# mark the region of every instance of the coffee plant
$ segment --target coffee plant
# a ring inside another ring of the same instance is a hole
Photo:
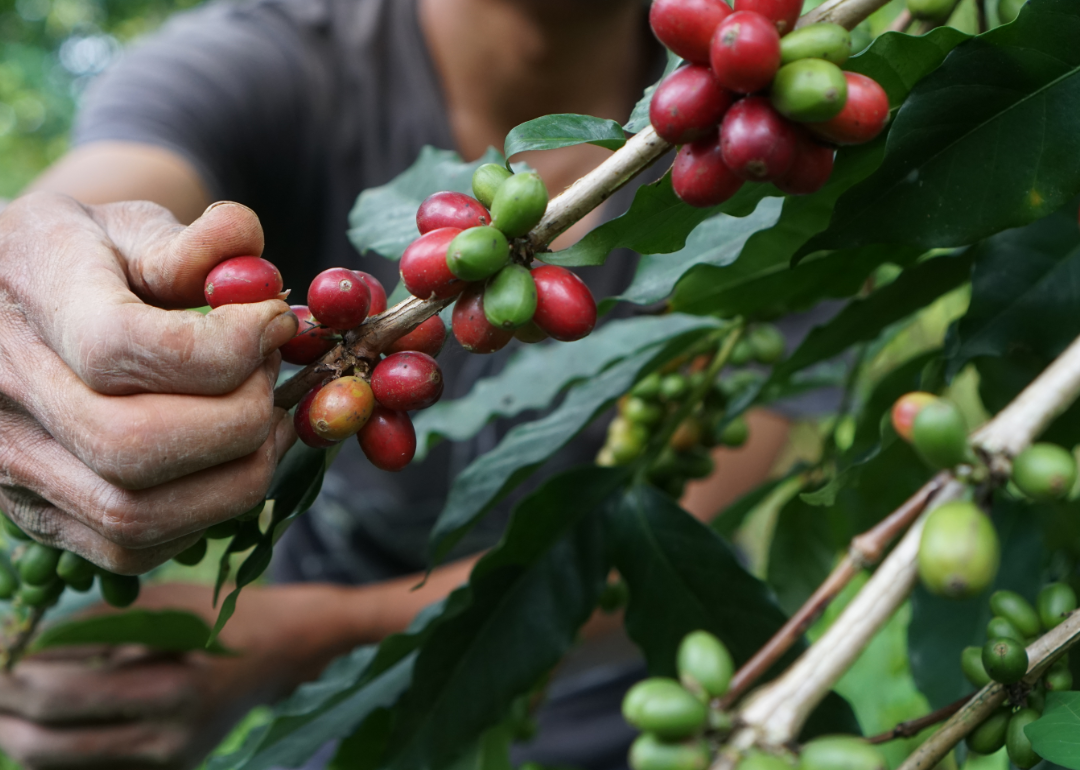
[[[1080,769],[1080,706],[1067,651],[1079,637],[1076,444],[1080,443],[1080,197],[1080,4],[1073,0],[962,3],[910,0],[902,11],[879,0],[829,0],[800,18],[803,3],[778,0],[653,0],[651,28],[670,51],[667,75],[642,98],[626,126],[584,115],[550,115],[525,123],[475,163],[431,147],[399,178],[359,196],[349,221],[357,250],[400,261],[401,285],[390,294],[367,273],[337,267],[316,277],[283,358],[299,367],[275,392],[302,440],[283,459],[263,505],[204,534],[225,541],[216,590],[235,579],[212,630],[179,613],[134,632],[136,611],[56,625],[35,636],[41,615],[65,590],[89,590],[96,576],[106,601],[124,607],[138,594],[138,579],[105,574],[76,557],[34,544],[7,522],[18,545],[0,573],[0,595],[14,598],[6,664],[23,652],[75,641],[143,641],[173,649],[220,648],[215,639],[248,586],[267,569],[276,539],[314,500],[338,446],[355,436],[372,465],[391,473],[439,441],[469,439],[491,420],[535,413],[457,475],[430,537],[430,564],[435,567],[476,523],[596,419],[609,425],[595,464],[551,474],[517,505],[499,544],[479,559],[468,582],[380,645],[357,648],[291,697],[235,752],[211,760],[213,770],[298,767],[329,741],[341,741],[330,767],[509,768],[508,751],[551,673],[595,610],[620,611],[652,674],[625,695],[624,716],[641,734],[628,755],[633,770],[934,768],[953,751],[990,754],[1003,749],[1020,769],[1044,760]],[[747,494],[705,525],[679,507],[683,489],[748,439],[747,412],[825,386],[843,391],[839,413],[826,427],[821,455]],[[907,612],[911,673],[933,712],[866,737],[838,688],[898,612]],[[206,279],[209,306],[281,297],[289,277],[250,255],[223,262]],[[604,163],[551,200],[539,176],[508,158],[585,142],[614,151]],[[458,400],[439,402],[444,385],[437,358],[448,336],[476,355],[518,345],[507,367]],[[656,181],[638,187],[630,207],[561,251],[550,248],[556,238],[654,163]],[[571,268],[601,265],[627,248],[642,255],[634,281],[620,296],[595,298]],[[751,573],[729,539],[765,510],[775,519],[766,566]],[[963,304],[940,339],[898,360],[890,354],[932,306]],[[773,321],[836,298],[846,304],[797,343],[789,345]],[[975,34],[941,23],[972,5]],[[209,553],[205,538],[175,559],[190,566]],[[989,417],[960,402],[963,383]],[[632,308],[593,329],[615,305]]]

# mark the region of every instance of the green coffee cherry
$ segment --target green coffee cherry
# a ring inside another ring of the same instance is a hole
[[[1073,676],[1066,656],[1054,662],[1050,668],[1044,678],[1047,691],[1060,692],[1065,692],[1071,690],[1073,685]]]
[[[19,588],[19,581],[17,576],[13,570],[5,563],[0,560],[0,600],[6,601],[12,599],[15,595]]]
[[[93,583],[95,572],[94,565],[79,555],[69,551],[65,551],[61,554],[55,573],[69,586],[77,591],[84,592],[90,589]]]
[[[64,590],[64,582],[55,577],[51,582],[44,585],[32,585],[24,583],[18,588],[17,599],[26,606],[43,609],[52,606],[58,601]]]
[[[1031,446],[1022,452],[1014,459],[1011,479],[1024,495],[1036,501],[1044,502],[1062,499],[1068,496],[1076,481],[1077,467],[1073,454],[1056,444],[1040,443]]]
[[[548,192],[539,175],[534,172],[526,172],[513,175],[502,183],[495,194],[491,204],[492,224],[510,238],[524,236],[541,221],[546,210],[548,202]]]
[[[626,401],[622,411],[623,416],[632,422],[647,426],[657,425],[663,418],[664,414],[663,408],[655,404],[638,397],[633,396]]]
[[[729,357],[729,363],[734,366],[743,366],[749,363],[753,358],[754,352],[748,340],[744,337],[737,341]]]
[[[666,375],[661,379],[659,393],[660,399],[665,402],[674,402],[682,399],[689,393],[689,383],[687,377],[678,373],[672,373]]]
[[[519,327],[531,320],[535,312],[537,304],[536,286],[529,270],[521,265],[511,264],[503,268],[493,277],[484,290],[483,307],[485,315],[489,323],[497,328],[512,329]]]
[[[28,542],[33,540],[5,515],[0,514],[0,523],[6,536],[14,540]]]
[[[616,465],[624,465],[636,459],[644,450],[647,444],[649,436],[648,431],[645,426],[632,422],[621,417],[617,417],[609,424],[607,446],[611,451]]]
[[[173,557],[173,560],[184,566],[194,566],[200,563],[207,553],[208,543],[205,538],[202,538],[191,546]]]
[[[799,768],[803,770],[888,770],[888,763],[879,748],[853,736],[825,736],[811,741],[803,747]]]
[[[1046,688],[1044,683],[1040,680],[1028,694],[1026,700],[1026,706],[1035,710],[1040,713],[1045,709]]]
[[[951,598],[968,598],[982,592],[992,583],[997,573],[1000,557],[1000,546],[997,534],[988,517],[971,502],[955,501],[943,505],[931,512],[925,523],[921,538],[918,559],[918,571],[923,584],[933,593]]]
[[[16,567],[22,581],[27,584],[35,586],[44,586],[56,578],[56,570],[61,554],[60,550],[35,542],[26,545],[25,550],[16,558]]]
[[[737,770],[792,770],[792,765],[780,757],[757,750],[753,750],[748,753],[737,766]]]
[[[852,39],[849,31],[837,24],[823,22],[810,25],[793,31],[780,39],[781,62],[785,65],[798,60],[811,58],[822,59],[837,65],[843,64],[852,54]]]
[[[1007,730],[1011,717],[1011,711],[1007,709],[1002,709],[995,712],[967,736],[966,741],[968,748],[977,754],[988,755],[998,752],[1005,744]]]
[[[1077,597],[1075,592],[1069,585],[1058,582],[1049,584],[1042,589],[1037,598],[1037,609],[1041,623],[1045,629],[1049,630],[1060,624],[1066,616],[1077,608]]]
[[[140,581],[138,576],[120,575],[102,570],[99,575],[99,582],[102,595],[107,604],[117,608],[125,608],[134,603],[140,592]]]
[[[452,274],[465,281],[479,281],[491,276],[505,266],[509,260],[509,244],[501,231],[491,226],[480,226],[464,230],[451,241],[447,253],[447,266]]]
[[[1026,726],[1039,719],[1040,714],[1031,708],[1021,710],[1011,717],[1006,736],[1006,746],[1008,755],[1013,764],[1022,770],[1026,770],[1032,767],[1043,759],[1035,751],[1030,740],[1024,731]]]
[[[982,662],[987,672],[993,680],[1006,685],[1013,684],[1020,681],[1026,674],[1028,667],[1028,657],[1023,643],[1010,638],[996,638],[987,642],[983,649],[982,656]]]
[[[649,478],[658,483],[674,477],[681,477],[682,473],[682,467],[679,455],[669,447],[665,447],[660,453],[655,461],[649,470]]]
[[[643,734],[636,739],[631,747],[629,755],[629,764],[632,770],[704,770],[710,765],[710,753],[708,743],[699,739],[676,743],[663,742],[652,734]]]
[[[736,448],[742,446],[749,439],[749,427],[745,420],[741,417],[736,417],[730,421],[722,428],[717,437],[720,443],[726,446]]]
[[[472,190],[474,195],[485,207],[490,208],[496,193],[503,183],[513,175],[505,166],[492,163],[482,165],[475,170],[472,179]]]
[[[939,399],[923,407],[916,416],[912,424],[912,442],[916,450],[927,463],[936,468],[941,469],[951,468],[970,459],[967,441],[967,427],[963,416],[957,407],[949,401]]]
[[[763,364],[773,364],[780,360],[785,353],[786,341],[779,329],[771,325],[761,325],[753,328],[749,331],[747,340],[752,350],[754,359]]]
[[[847,82],[842,71],[833,63],[820,59],[800,59],[780,68],[775,77],[770,92],[772,104],[777,111],[792,120],[802,122],[820,122],[832,119],[844,108],[847,98]]]
[[[992,594],[989,601],[990,606],[995,615],[1004,618],[1014,625],[1024,637],[1032,637],[1038,635],[1042,627],[1038,614],[1033,606],[1015,591],[999,590]]]
[[[706,631],[701,630],[689,633],[682,641],[677,652],[677,666],[680,680],[687,689],[701,697],[720,697],[727,692],[734,669],[734,663],[725,645],[717,638]]]
[[[649,401],[658,399],[660,395],[662,376],[657,372],[652,372],[633,386],[629,395],[645,400]]]
[[[998,7],[998,13],[999,19],[1002,24],[1006,24],[1010,23],[1016,19],[1026,2],[1026,0],[999,0]]]
[[[962,651],[961,660],[961,667],[965,676],[971,684],[978,688],[982,688],[992,681],[982,662],[982,648],[975,646],[969,646]]]
[[[230,519],[211,526],[205,531],[204,536],[209,539],[223,539],[230,538],[236,535],[240,528],[240,522],[236,519]]]
[[[906,4],[908,10],[915,18],[931,20],[943,20],[950,15],[956,3],[956,0],[907,0]]]
[[[994,617],[988,622],[986,630],[986,635],[988,639],[992,639],[1005,638],[1014,640],[1022,644],[1026,642],[1026,638],[1011,622],[1004,618],[998,617]]]
[[[676,740],[689,737],[702,729],[707,721],[707,707],[675,680],[662,678],[651,678],[634,685],[623,700],[623,715],[630,724],[644,732],[651,732],[666,740]]]

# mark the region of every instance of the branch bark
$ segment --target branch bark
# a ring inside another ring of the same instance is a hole
[[[795,28],[799,28],[821,22],[829,22],[837,24],[851,30],[877,10],[887,4],[889,0],[825,0],[827,1],[799,19]]]

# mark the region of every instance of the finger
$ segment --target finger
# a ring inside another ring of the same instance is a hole
[[[0,716],[0,744],[8,755],[27,770],[169,770],[182,770],[193,765],[192,758],[187,756],[188,732],[180,725],[167,723],[139,722],[66,728],[49,727],[16,717]]]

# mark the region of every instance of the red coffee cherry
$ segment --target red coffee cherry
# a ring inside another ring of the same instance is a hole
[[[681,147],[674,162],[672,173],[673,189],[680,199],[692,206],[703,208],[715,206],[731,198],[741,187],[743,183],[723,162],[719,133],[712,137]]]
[[[462,291],[465,286],[465,282],[453,275],[447,265],[446,255],[450,244],[461,231],[457,228],[442,228],[425,234],[412,243],[405,251],[399,263],[401,277],[410,294],[421,299],[435,298],[448,298]]]
[[[763,97],[749,97],[735,104],[725,116],[720,129],[721,149],[724,162],[736,176],[749,181],[767,181],[779,178],[789,171],[794,160],[796,147],[796,133],[792,125],[775,110],[768,99]]]
[[[848,88],[848,96],[844,107],[838,115],[828,121],[806,124],[807,128],[820,137],[835,144],[850,145],[869,142],[881,133],[889,119],[889,101],[887,93],[878,83],[871,78],[854,72],[844,72]]]
[[[463,193],[446,191],[433,194],[423,201],[417,211],[416,220],[419,231],[422,235],[441,228],[453,227],[463,229],[491,224],[491,215],[479,201]]]
[[[369,317],[383,313],[387,307],[387,295],[383,286],[379,280],[372,275],[366,272],[358,270],[352,271],[367,285],[371,296],[371,303],[368,312]]]
[[[537,294],[537,305],[533,320],[539,328],[556,340],[567,342],[582,339],[592,331],[596,323],[597,309],[592,293],[584,282],[572,271],[553,265],[542,265],[532,270]]]
[[[803,131],[797,131],[796,151],[793,163],[788,172],[773,181],[777,188],[786,193],[796,195],[811,194],[821,189],[827,182],[832,172],[834,160],[834,150],[815,141]]]
[[[290,306],[299,321],[297,335],[279,348],[284,361],[293,364],[305,366],[317,360],[336,345],[333,330],[320,325],[306,305]]]
[[[387,353],[394,353],[408,351],[416,351],[435,357],[441,351],[446,339],[446,328],[441,318],[436,315],[423,322],[407,334],[399,338],[387,348]]]
[[[437,402],[442,394],[444,385],[441,370],[435,359],[423,352],[405,351],[389,355],[375,366],[371,378],[371,388],[376,399],[382,406],[395,411],[409,411],[427,408]]]
[[[664,80],[654,93],[650,103],[650,122],[660,137],[674,144],[684,144],[704,137],[713,132],[735,99],[732,93],[722,88],[708,67],[699,65],[688,65],[677,70]]]
[[[760,14],[745,11],[732,13],[718,26],[711,42],[710,62],[717,79],[724,88],[740,93],[752,93],[766,88],[772,81],[781,64],[780,37],[772,21]]]
[[[731,7],[721,0],[654,0],[650,10],[649,21],[655,35],[667,48],[688,61],[699,64],[708,64],[710,42],[715,29],[732,11]]]
[[[783,36],[793,30],[802,10],[803,0],[734,0],[734,11],[754,12],[765,17],[773,22],[779,35]]]
[[[338,330],[347,330],[356,327],[367,317],[371,302],[371,295],[367,283],[358,277],[354,271],[344,268],[331,268],[317,275],[310,285],[308,292],[308,305],[314,315],[325,325]]]
[[[316,434],[312,426],[310,418],[310,405],[323,386],[318,386],[308,391],[297,405],[294,415],[294,428],[299,439],[305,444],[314,448],[328,448],[338,442],[325,439]]]
[[[410,418],[405,412],[394,411],[376,405],[371,417],[358,434],[358,440],[365,455],[374,466],[385,471],[396,472],[401,470],[409,464],[415,455],[416,445],[416,437],[414,428]]]
[[[489,323],[483,309],[483,283],[479,282],[470,285],[456,301],[452,315],[452,330],[455,337],[464,348],[472,353],[485,354],[496,352],[505,346],[513,336],[512,330],[505,330],[495,327]]]
[[[264,259],[254,256],[242,256],[229,259],[219,264],[209,273],[204,288],[204,296],[208,305],[214,308],[230,304],[248,304],[278,298],[283,288],[283,280],[276,266]]]
[[[374,406],[374,397],[370,385],[361,378],[354,376],[346,376],[334,380],[322,387],[312,400],[309,409],[309,421],[312,428],[319,437],[332,441],[340,441],[358,432],[368,420]]]

